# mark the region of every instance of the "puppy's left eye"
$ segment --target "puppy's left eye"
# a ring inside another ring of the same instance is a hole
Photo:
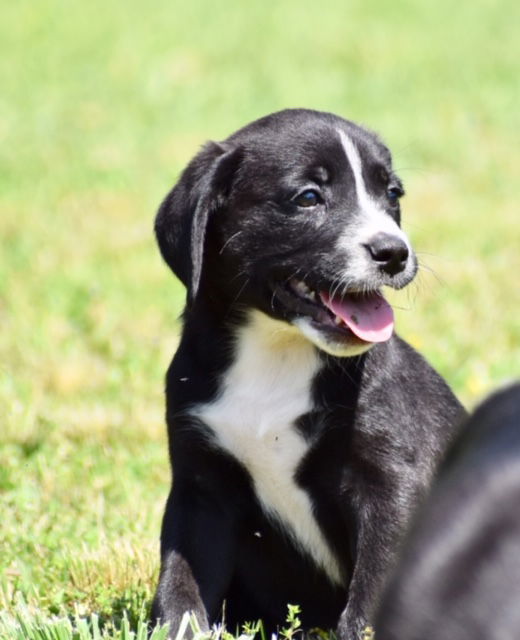
[[[321,198],[318,192],[312,189],[308,189],[297,195],[293,200],[296,205],[300,207],[313,207],[317,205],[321,202]]]
[[[404,193],[402,189],[398,187],[394,186],[390,187],[388,187],[387,192],[387,197],[391,204],[397,204],[397,203],[399,199]]]

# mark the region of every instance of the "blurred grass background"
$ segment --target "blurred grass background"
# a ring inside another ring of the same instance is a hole
[[[398,329],[441,371],[469,407],[498,384],[520,374],[520,234],[517,197],[520,170],[519,39],[520,4],[497,0],[467,2],[394,0],[208,2],[204,0],[139,2],[40,0],[17,0],[0,8],[0,608],[12,608],[17,593],[42,610],[98,611],[107,616],[148,602],[158,562],[158,534],[169,477],[163,413],[163,376],[175,348],[183,291],[161,262],[152,233],[154,211],[184,165],[207,138],[221,139],[252,119],[283,107],[302,106],[332,111],[378,130],[389,144],[408,193],[403,203],[404,222],[425,267],[415,285],[392,297],[399,310]]]

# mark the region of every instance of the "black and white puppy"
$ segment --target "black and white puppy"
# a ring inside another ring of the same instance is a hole
[[[378,615],[375,638],[382,640],[518,640],[520,634],[520,382],[493,395],[476,410],[451,448],[427,501],[420,509],[403,551],[403,556],[389,584]]]
[[[413,279],[418,265],[407,237],[399,227],[402,184],[392,168],[390,152],[373,133],[334,115],[307,110],[286,110],[255,121],[221,143],[208,143],[191,162],[160,208],[155,226],[163,257],[188,290],[181,341],[167,375],[167,417],[174,481],[164,517],[161,542],[162,567],[152,614],[176,629],[184,611],[194,611],[204,627],[224,617],[228,625],[261,618],[270,631],[285,620],[288,603],[301,605],[304,628],[337,629],[341,639],[357,638],[368,621],[406,523],[429,482],[436,462],[463,411],[445,383],[413,349],[393,333],[393,313],[380,291],[382,286],[401,288]]]

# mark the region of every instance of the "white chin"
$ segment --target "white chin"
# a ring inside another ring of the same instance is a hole
[[[320,349],[333,356],[340,357],[351,357],[360,355],[370,349],[375,343],[364,342],[360,342],[354,339],[351,344],[347,340],[343,341],[331,339],[314,327],[308,318],[300,317],[293,321],[294,326],[298,328],[304,336]]]

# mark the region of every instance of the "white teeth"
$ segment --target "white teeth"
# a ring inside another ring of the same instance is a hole
[[[313,291],[302,281],[293,280],[292,283],[294,290],[302,296],[311,301],[314,302],[316,301],[316,293]]]
[[[342,325],[343,324],[343,320],[338,316],[335,316],[334,319],[334,323],[338,326]]]
[[[295,284],[295,289],[300,293],[303,295],[307,295],[311,292],[310,291],[309,287],[302,281],[297,281]]]

